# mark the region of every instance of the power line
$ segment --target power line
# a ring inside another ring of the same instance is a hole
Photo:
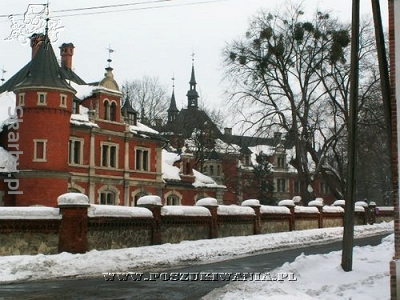
[[[133,6],[153,4],[165,2],[171,2],[174,0],[154,0],[156,1],[139,2],[119,4],[110,5],[96,6],[69,9],[57,10],[52,11],[54,17],[66,17],[88,15],[103,14],[110,13],[132,11],[155,9],[170,7],[187,6],[220,2],[231,1],[229,0],[207,0],[187,3],[174,4],[168,5],[156,5],[145,7],[126,9],[91,12],[64,14],[62,13],[74,12],[78,12],[92,10],[98,10],[111,9],[115,8]],[[8,18],[11,16],[25,16],[21,13],[16,14],[0,15],[0,18]]]

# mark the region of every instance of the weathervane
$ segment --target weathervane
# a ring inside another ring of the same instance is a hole
[[[112,46],[110,44],[108,48],[106,48],[108,52],[108,58],[107,60],[108,64],[108,68],[112,67],[110,65],[112,61],[111,57],[111,53],[113,53],[116,51],[110,47]]]

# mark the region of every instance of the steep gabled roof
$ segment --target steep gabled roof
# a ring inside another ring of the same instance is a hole
[[[67,82],[62,74],[61,69],[59,65],[50,42],[46,37],[41,44],[36,54],[29,63],[25,66],[12,77],[2,86],[0,88],[0,93],[6,91],[14,91],[14,90],[26,87],[37,86],[48,88],[61,89],[65,89],[76,92]]]

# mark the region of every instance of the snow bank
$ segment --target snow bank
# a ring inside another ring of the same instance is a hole
[[[255,211],[250,207],[233,205],[219,205],[217,209],[217,214],[220,215],[255,215]]]
[[[47,207],[33,206],[35,207],[1,207],[0,212],[0,219],[61,219],[62,217],[60,214],[59,208]]]
[[[163,206],[161,209],[161,215],[166,216],[211,216],[210,212],[207,208],[199,206]]]
[[[141,218],[153,218],[152,212],[146,208],[142,207],[129,207],[125,206],[107,205],[98,205],[92,204],[88,210],[88,216],[93,218],[94,217],[121,217],[132,218],[136,217]]]

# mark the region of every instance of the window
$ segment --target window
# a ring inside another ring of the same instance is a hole
[[[39,92],[36,94],[38,95],[38,99],[37,104],[40,105],[46,105],[47,103],[47,93]]]
[[[149,159],[150,155],[149,154],[149,150],[145,149],[136,149],[136,170],[149,171]]]
[[[250,164],[250,156],[249,155],[245,155],[244,157],[244,161],[243,162],[245,166],[249,166]]]
[[[284,168],[285,166],[285,162],[284,157],[278,157],[277,160],[277,167],[280,168]]]
[[[180,205],[179,197],[176,195],[170,195],[167,197],[167,201],[166,205]]]
[[[67,107],[67,95],[61,94],[60,97],[60,107]]]
[[[41,162],[45,162],[46,160],[46,152],[47,140],[34,140],[34,156],[33,160],[36,161]]]
[[[110,106],[110,120],[112,121],[116,121],[116,111],[117,111],[115,102],[112,102]]]
[[[277,191],[280,192],[286,192],[286,180],[284,179],[277,179]]]
[[[210,174],[208,175],[213,176],[214,174],[214,166],[211,165],[210,168]]]
[[[69,142],[69,164],[82,164],[83,162],[83,140],[79,139],[72,138]]]
[[[25,93],[20,93],[19,96],[18,101],[18,105],[21,106],[25,105]]]
[[[137,125],[137,117],[135,113],[128,113],[128,121],[130,125]]]
[[[79,101],[73,100],[72,105],[72,113],[75,114],[79,114]]]
[[[295,181],[294,184],[294,193],[296,194],[300,194],[301,192],[301,182],[299,181]]]
[[[320,185],[320,193],[325,194],[329,193],[329,187],[325,182],[321,182]]]
[[[105,100],[104,103],[104,120],[109,120],[110,116],[110,105],[108,100]]]
[[[220,176],[221,174],[221,169],[220,165],[217,165],[217,176]]]
[[[115,196],[114,192],[110,191],[104,191],[100,193],[100,204],[103,205],[114,205],[115,203]]]
[[[102,143],[101,146],[101,166],[106,167],[108,167],[117,168],[118,164],[117,157],[118,159],[118,145],[112,144],[108,144]]]

